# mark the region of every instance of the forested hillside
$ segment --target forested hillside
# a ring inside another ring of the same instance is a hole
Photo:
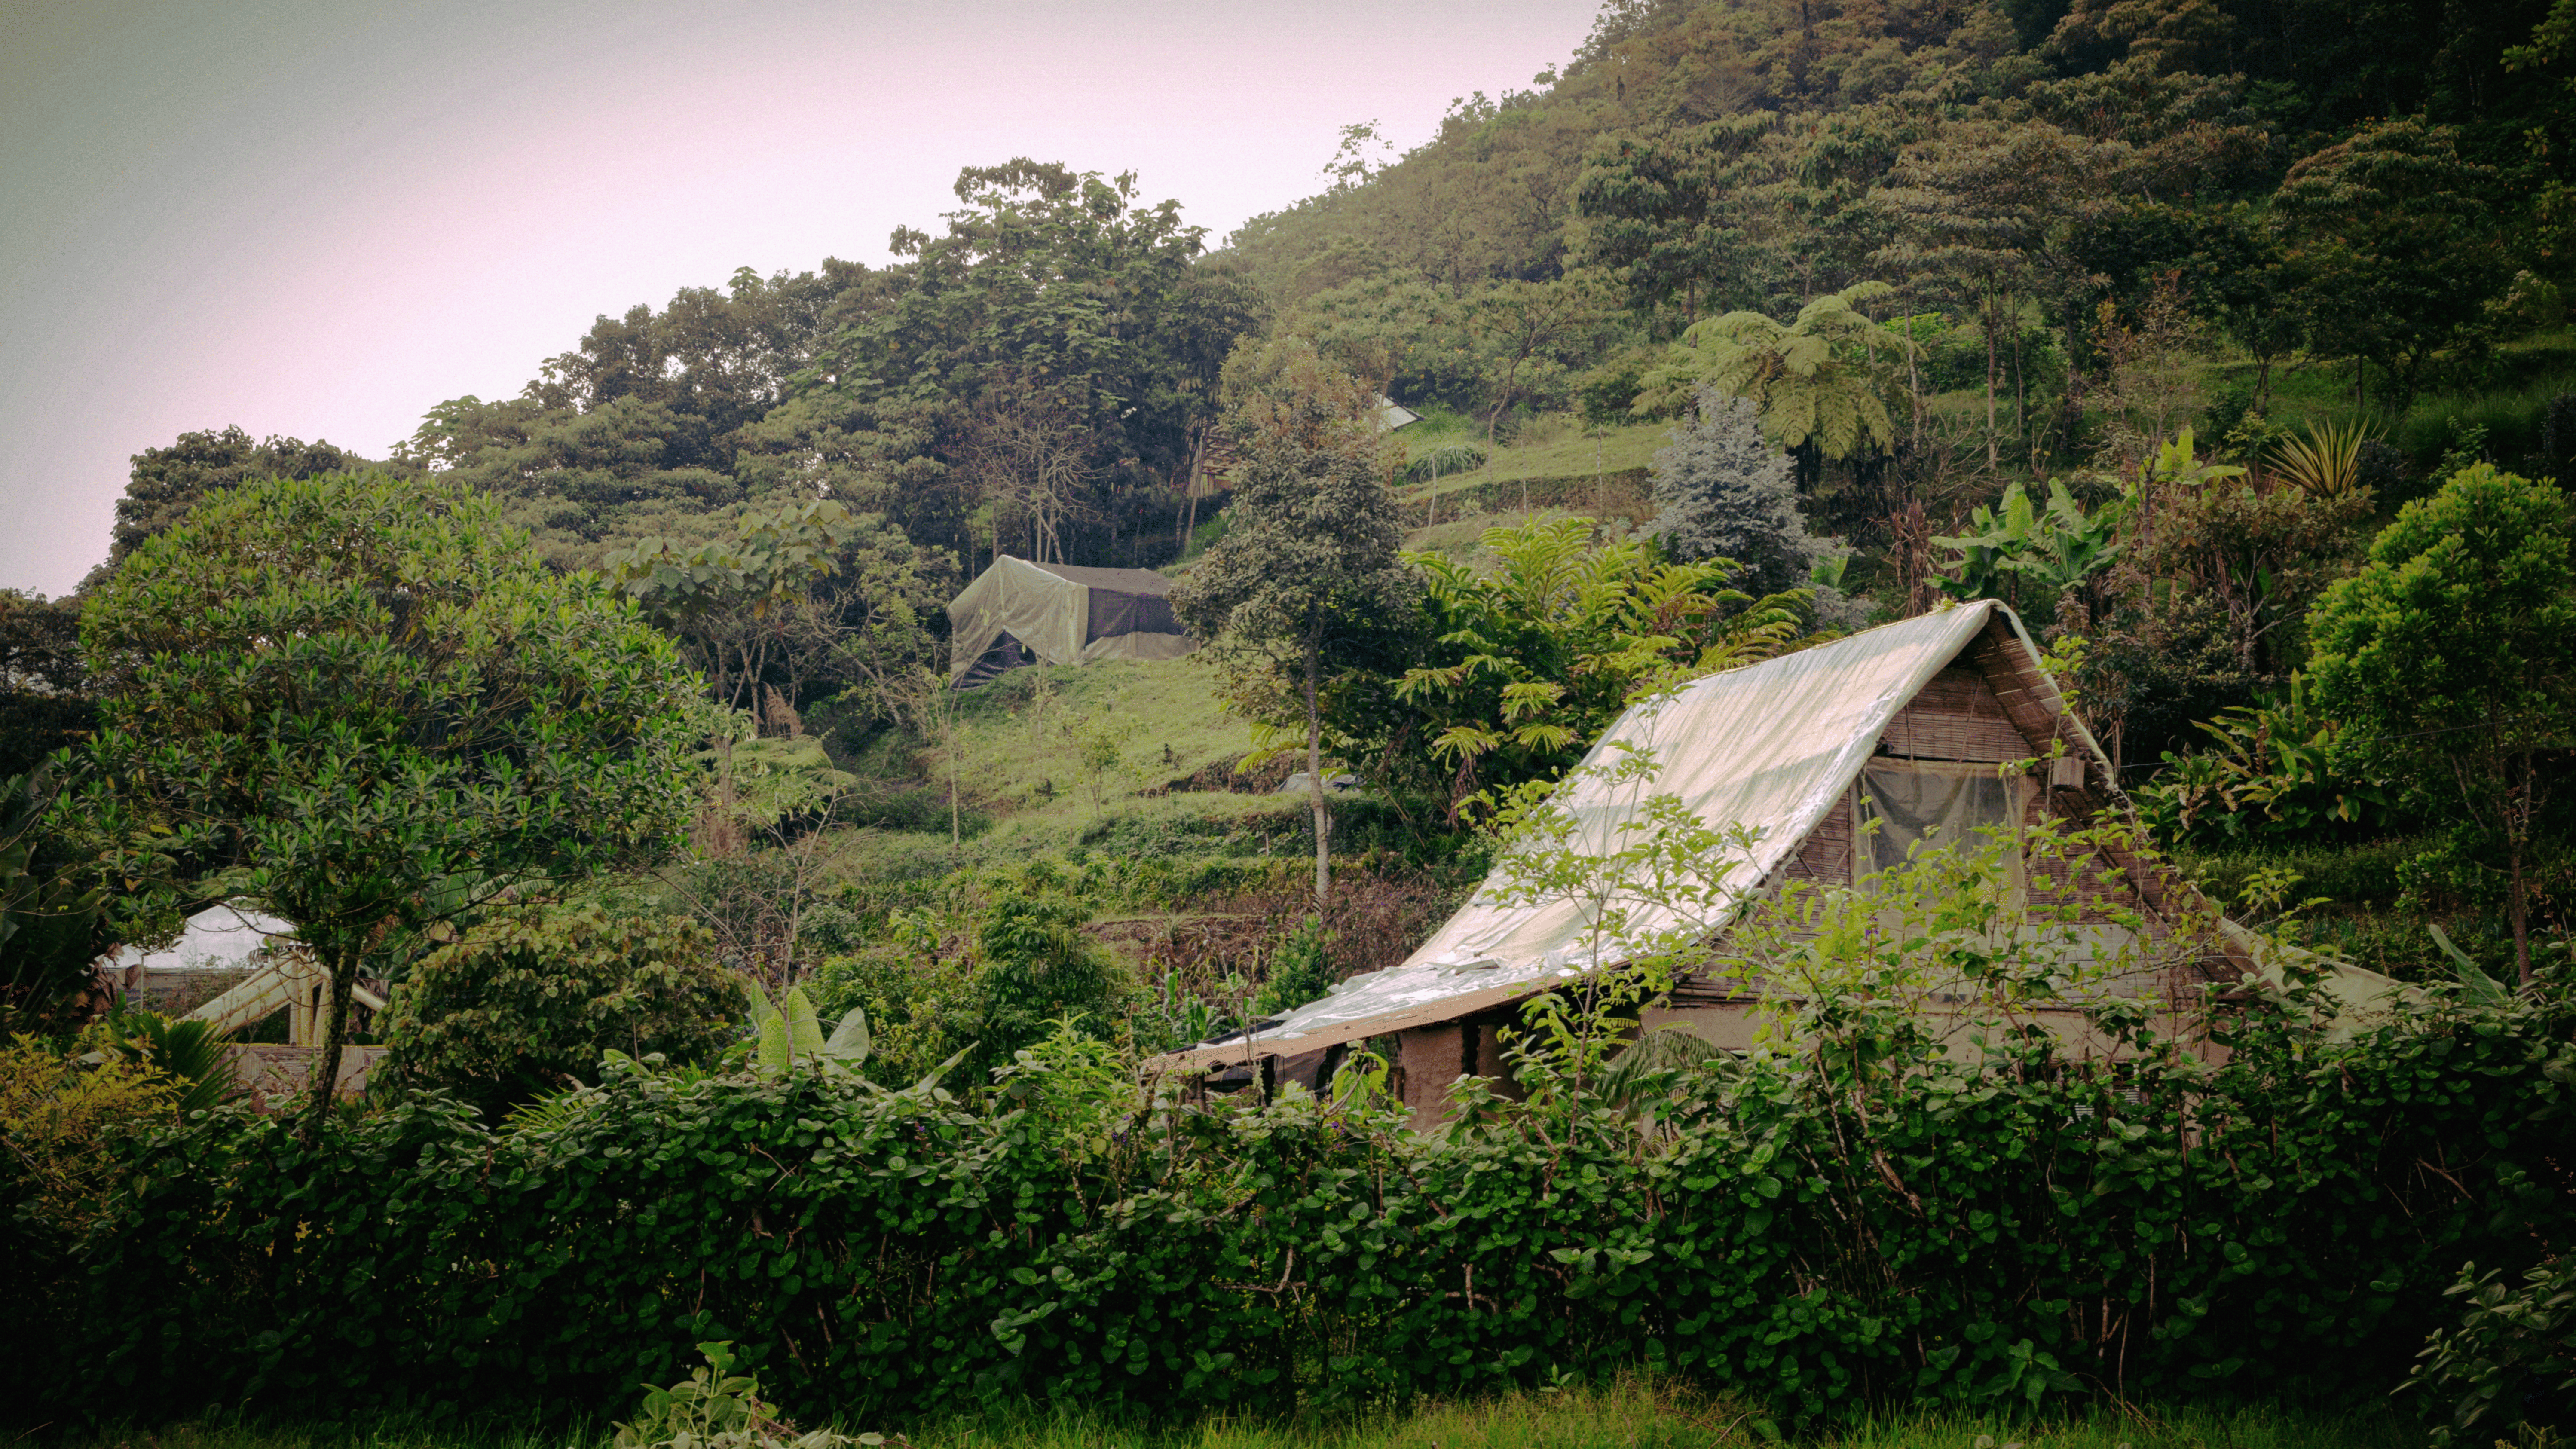
[[[2576,0],[1611,0],[1580,52],[1400,153],[1357,120],[1317,193],[1213,240],[1150,181],[1019,158],[959,173],[956,210],[895,233],[890,263],[734,278],[600,320],[512,398],[440,401],[388,459],[213,427],[138,454],[106,562],[67,600],[0,592],[0,1263],[29,1418],[519,1410],[604,1416],[706,1352],[697,1386],[653,1391],[622,1449],[848,1449],[754,1398],[755,1372],[801,1417],[911,1431],[1009,1403],[1064,1425],[1281,1422],[1611,1382],[1711,1396],[1687,1443],[1771,1443],[1934,1404],[2018,1436],[2097,1408],[2122,1446],[2195,1442],[2169,1410],[2218,1399],[2378,1405],[2405,1376],[2462,1442],[2559,1443],[2576,1273],[2576,730],[2576,333]],[[236,1051],[124,956],[236,904],[283,920],[233,1027],[332,1080],[353,1045],[371,1059],[365,1102],[233,1100]],[[998,559],[1045,611],[951,602]]]
[[[1145,180],[1020,159],[959,173],[956,210],[895,234],[893,263],[734,278],[600,320],[513,398],[443,401],[382,466],[490,492],[557,569],[619,569],[725,703],[771,734],[813,724],[846,759],[872,749],[890,798],[933,786],[893,744],[935,735],[947,599],[997,555],[1166,569],[1224,535],[1246,455],[1238,415],[1294,350],[1426,414],[1379,457],[1412,546],[1481,558],[1480,533],[1557,507],[1657,537],[1668,560],[1731,559],[1735,634],[1846,629],[1960,598],[2005,597],[2039,629],[2128,782],[2176,837],[2323,847],[2431,823],[2386,788],[2325,784],[2331,819],[2264,797],[2305,824],[2247,826],[2280,730],[2318,731],[2293,685],[2310,658],[2309,607],[2403,506],[2476,461],[2553,479],[2576,453],[2576,355],[2562,317],[2576,111],[2576,10],[2540,4],[2365,6],[2270,0],[1613,3],[1577,55],[1517,91],[1459,99],[1435,136],[1399,157],[1369,122],[1349,126],[1323,191],[1212,240]],[[1421,622],[1357,651],[1327,683],[1347,764],[1456,814],[1511,752],[1429,747],[1501,703],[1393,695],[1408,670],[1452,667]],[[100,582],[212,488],[359,465],[341,449],[231,430],[192,434],[139,456]],[[79,736],[92,719],[73,635],[79,600],[7,602],[9,769]],[[1271,683],[1236,681],[1234,708],[1271,728],[1303,733]],[[1504,771],[1561,766],[1573,736]]]

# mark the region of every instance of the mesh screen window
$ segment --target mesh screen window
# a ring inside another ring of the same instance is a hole
[[[1998,778],[1994,765],[1874,759],[1865,766],[1861,779],[1862,822],[1877,820],[1877,829],[1863,836],[1861,865],[1865,873],[1882,871],[1904,865],[1915,842],[1928,840],[1927,850],[1977,841],[1974,832],[1981,827],[2009,825],[2015,800],[2014,781]]]

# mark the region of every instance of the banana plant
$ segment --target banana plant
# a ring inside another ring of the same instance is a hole
[[[756,1032],[756,1059],[763,1068],[782,1069],[801,1059],[819,1059],[856,1067],[872,1054],[872,1040],[863,1009],[854,1007],[844,1014],[828,1037],[823,1033],[814,1007],[799,987],[791,987],[775,1005],[757,982],[745,981]]]
[[[2514,991],[2483,970],[2472,957],[2452,941],[2439,925],[2428,923],[2427,929],[2436,945],[2450,960],[2460,989],[2459,998],[2472,1006],[2489,1011],[2500,1011],[2510,1007],[2514,998]]]
[[[2115,542],[2118,516],[2113,506],[2089,514],[2060,480],[2051,480],[2046,508],[2037,506],[2019,481],[2008,486],[1997,510],[1981,506],[1972,512],[1965,533],[1933,538],[1934,545],[1954,551],[1949,577],[1936,581],[1941,591],[1963,602],[1991,598],[2018,603],[2016,580],[2029,577],[2049,598],[2079,586],[2116,563],[2121,547]]]

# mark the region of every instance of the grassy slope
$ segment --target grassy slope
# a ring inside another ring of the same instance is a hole
[[[1665,1387],[1628,1382],[1556,1393],[1514,1393],[1467,1403],[1438,1402],[1351,1419],[1281,1422],[1219,1418],[1177,1425],[1141,1426],[1068,1411],[1005,1408],[937,1423],[846,1427],[898,1432],[921,1449],[1312,1449],[1644,1449],[1765,1444],[1744,1408]],[[1797,1440],[1813,1449],[2127,1449],[2399,1449],[2422,1442],[2422,1431],[2376,1405],[2341,1414],[2254,1408],[2225,1411],[2098,1410],[2088,1417],[2013,1421],[1954,1413],[1913,1415],[1825,1430]],[[67,1433],[52,1439],[64,1449],[572,1449],[604,1449],[609,1436],[602,1426],[581,1424],[548,1430],[494,1426],[472,1429],[411,1419],[391,1418],[342,1424],[212,1422],[159,1427],[156,1431]]]
[[[1197,853],[1239,854],[1298,849],[1286,840],[1295,806],[1280,796],[1170,788],[1193,777],[1214,778],[1253,747],[1250,725],[1223,712],[1215,697],[1216,677],[1199,659],[1106,662],[1079,668],[1037,666],[1013,672],[960,700],[958,793],[971,837],[954,862],[974,866],[1062,851],[1087,841],[1111,848],[1188,848]],[[947,869],[952,858],[946,815],[947,763],[940,752],[884,735],[850,759],[851,769],[869,778],[914,781],[940,803],[920,831],[847,831],[836,852],[846,873],[907,876]],[[1118,764],[1102,772],[1084,763],[1086,736],[1099,739],[1105,729],[1117,748]]]
[[[1443,497],[1464,486],[1546,479],[1591,479],[1599,472],[1614,475],[1648,466],[1654,453],[1667,444],[1670,422],[1622,424],[1603,430],[1599,437],[1587,436],[1579,421],[1567,415],[1552,414],[1528,424],[1513,444],[1495,449],[1490,466],[1440,480]],[[1463,442],[1483,443],[1482,428],[1472,420],[1453,413],[1433,412],[1397,435],[1409,458],[1421,458],[1437,448]],[[1413,510],[1421,507],[1430,492],[1428,483],[1410,484],[1398,490],[1398,500]]]

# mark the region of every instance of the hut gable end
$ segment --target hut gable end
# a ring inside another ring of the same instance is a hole
[[[2008,715],[1983,669],[1955,663],[1939,671],[1895,716],[1881,737],[1877,753],[1907,758],[1996,763],[2031,757],[2034,752],[2021,730]]]

